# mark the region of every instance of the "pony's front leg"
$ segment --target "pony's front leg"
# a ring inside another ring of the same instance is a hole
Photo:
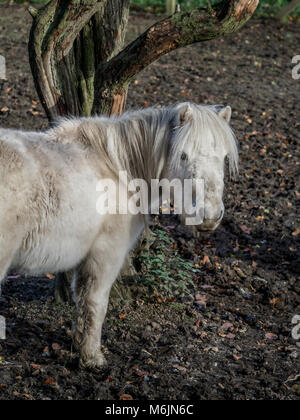
[[[103,323],[107,309],[109,296],[111,287],[115,279],[115,271],[110,273],[107,266],[96,259],[91,255],[81,265],[78,270],[76,277],[74,289],[77,308],[76,320],[74,326],[73,342],[80,355],[80,368],[100,368],[107,363],[101,351],[101,332]]]
[[[74,286],[75,298],[77,305],[77,318],[74,328],[74,343],[80,354],[80,366],[84,368],[102,368],[106,363],[105,359],[101,351],[101,340],[102,326],[106,315],[109,297],[112,285],[117,278],[127,256],[142,229],[139,223],[132,225],[128,220],[123,224],[113,223],[106,231],[102,233],[87,258],[81,265],[78,270]]]

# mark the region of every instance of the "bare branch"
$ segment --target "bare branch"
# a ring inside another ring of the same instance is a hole
[[[282,21],[283,21],[298,7],[300,7],[300,0],[291,0],[287,5],[280,10],[276,16],[276,18]]]
[[[180,12],[178,8],[173,15],[157,23],[119,53],[123,45],[125,31],[127,23],[130,0],[53,0],[37,11],[30,9],[34,17],[29,45],[30,61],[37,91],[50,121],[62,115],[88,115],[92,112],[97,113],[122,113],[126,102],[127,89],[132,78],[138,73],[161,56],[175,49],[198,42],[210,40],[236,31],[252,16],[260,0],[224,0],[214,6],[209,6],[205,9],[201,8],[188,12]]]
[[[38,13],[38,10],[34,7],[30,5],[27,9],[32,18],[35,19]]]
[[[259,3],[259,0],[226,0],[212,7],[205,9],[197,9],[190,12],[177,12],[172,16],[157,23],[150,28],[137,39],[126,47],[121,53],[99,67],[98,72],[102,77],[101,84],[97,87],[103,96],[96,100],[101,101],[111,87],[115,86],[116,95],[127,88],[128,84],[133,77],[142,70],[160,57],[175,49],[199,42],[210,40],[236,31],[248,21],[255,11]]]

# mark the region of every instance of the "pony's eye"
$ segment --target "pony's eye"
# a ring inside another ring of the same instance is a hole
[[[184,161],[188,160],[188,157],[186,153],[184,151],[181,156],[181,160]]]

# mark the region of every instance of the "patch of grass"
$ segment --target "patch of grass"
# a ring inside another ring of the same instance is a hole
[[[175,241],[164,231],[160,229],[156,229],[154,234],[156,238],[154,243],[149,251],[144,251],[137,259],[137,263],[141,268],[139,277],[139,281],[149,289],[149,296],[155,296],[158,300],[166,298],[172,299],[180,297],[190,293],[190,289],[194,286],[194,280],[199,274],[199,270],[194,267],[193,263],[185,260],[179,255]]]

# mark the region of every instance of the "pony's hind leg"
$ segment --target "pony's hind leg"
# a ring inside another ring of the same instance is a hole
[[[14,210],[8,206],[6,206],[6,202],[0,201],[0,286],[4,279],[13,262],[13,260],[22,243],[22,237],[23,237],[25,228],[22,221],[18,217],[18,209]],[[0,184],[0,196],[5,196],[5,191],[2,190]],[[17,201],[16,208],[18,204],[18,200]]]
[[[129,220],[123,220],[123,224],[113,223],[103,232],[94,246],[86,260],[81,265],[78,270],[73,287],[77,306],[77,318],[74,327],[74,344],[80,353],[80,366],[86,368],[100,368],[106,364],[105,359],[101,351],[101,338],[102,326],[106,315],[109,297],[111,288],[119,273],[129,252],[141,230],[140,222],[133,225]]]
[[[12,263],[15,254],[17,250],[17,249],[16,245],[8,242],[4,240],[3,236],[1,236],[1,231],[0,234],[0,295],[1,293],[1,285],[3,282]]]

